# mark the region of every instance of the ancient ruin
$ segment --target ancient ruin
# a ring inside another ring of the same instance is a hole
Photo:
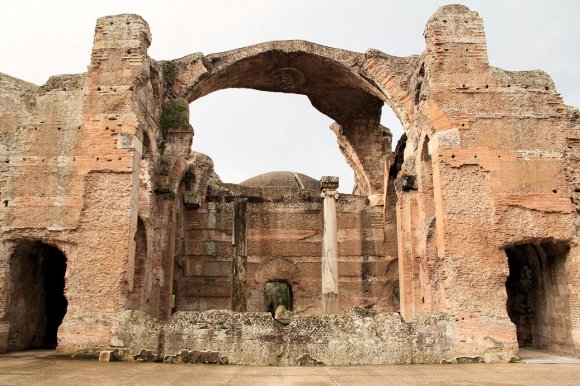
[[[176,60],[156,61],[146,54],[152,38],[147,23],[137,15],[106,16],[97,21],[91,60],[87,73],[55,76],[40,87],[0,73],[0,352],[55,345],[60,354],[101,355],[101,359],[284,365],[423,363],[513,360],[524,345],[580,356],[580,115],[577,109],[564,105],[549,76],[541,71],[509,72],[489,65],[483,23],[478,14],[458,4],[440,8],[427,23],[424,35],[426,47],[422,54],[403,58],[372,50],[360,54],[301,41],[274,41],[212,55],[197,53]],[[321,181],[293,172],[268,173],[237,184],[221,182],[208,156],[191,151],[194,133],[188,118],[189,104],[208,93],[227,88],[248,88],[265,91],[304,94],[318,110],[335,120],[331,128],[357,182],[353,194],[337,194],[338,179],[324,176]],[[407,132],[391,152],[391,132],[380,125],[381,108],[385,103],[395,112]]]

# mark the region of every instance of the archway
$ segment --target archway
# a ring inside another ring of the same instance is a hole
[[[387,93],[364,75],[366,55],[332,48],[302,41],[278,41],[260,44],[236,50],[205,56],[195,54],[167,63],[164,71],[168,86],[167,95],[170,100],[179,100],[190,103],[215,91],[230,88],[244,88],[264,91],[290,93],[306,95],[317,110],[334,120],[333,129],[347,161],[355,171],[357,184],[357,194],[373,196],[373,202],[383,202],[386,155],[391,151],[391,135],[380,124],[381,111],[386,102],[402,121],[407,122],[409,113],[404,101],[400,101],[400,90]],[[393,77],[401,76],[394,72]]]
[[[385,206],[385,182],[392,183],[392,179],[386,177],[392,162],[391,134],[379,124],[383,106],[388,103],[398,117],[405,117],[406,124],[412,110],[404,107],[408,101],[405,90],[396,92],[382,90],[379,84],[364,74],[369,68],[363,68],[371,56],[340,50],[300,41],[266,43],[237,50],[205,56],[196,54],[165,63],[163,69],[166,91],[161,122],[167,139],[166,164],[172,165],[170,174],[176,183],[172,192],[178,192],[186,171],[186,164],[177,156],[188,151],[193,132],[188,124],[188,112],[187,105],[215,91],[233,88],[306,95],[315,109],[333,120],[332,129],[337,137],[340,149],[354,171],[357,184],[355,193],[369,209],[368,219],[364,218],[369,227],[376,226],[384,234],[384,229],[396,230],[395,199],[389,200]],[[205,295],[205,288],[215,288],[214,282],[226,282],[227,261],[212,261],[211,267],[205,260],[177,256],[174,265],[175,272],[191,278],[190,292],[197,292],[199,297],[212,297],[212,303],[225,305],[227,290],[226,285]],[[195,229],[200,239],[209,238],[199,249],[211,249],[212,256],[221,254],[221,236],[208,237],[207,229]],[[368,244],[371,256],[375,252],[374,241],[370,243],[361,242],[352,254],[354,258],[364,255],[362,251]],[[388,82],[387,88],[395,89],[405,83],[398,69],[390,76],[399,81]],[[396,250],[392,241],[387,247],[391,249],[389,256],[396,256]],[[199,302],[191,308],[205,309],[207,305]],[[213,205],[208,220],[216,213],[221,214]],[[205,256],[209,254],[194,252],[192,256]],[[394,190],[390,189],[389,196],[394,198]],[[196,126],[195,115],[191,122]],[[178,287],[182,284],[171,280]],[[375,60],[391,60],[383,57]],[[260,289],[260,304],[263,289]],[[296,302],[296,311],[301,306]],[[293,287],[297,294],[300,289]],[[318,252],[309,254],[314,257]]]
[[[57,344],[57,331],[66,313],[67,307],[67,300],[64,294],[67,259],[65,255],[56,247],[37,241],[25,241],[18,243],[9,261],[10,267],[10,299],[8,309],[8,320],[9,326],[8,351],[35,348],[55,348]]]
[[[573,353],[573,344],[571,335],[570,322],[569,298],[566,274],[566,261],[569,250],[569,244],[561,242],[552,242],[548,243],[530,243],[513,246],[505,249],[508,259],[509,275],[506,281],[506,289],[508,297],[506,306],[509,317],[516,326],[518,345],[522,347],[531,347],[565,353]]]
[[[143,219],[139,216],[137,220],[137,229],[134,237],[135,245],[135,260],[133,286],[130,298],[131,302],[130,307],[133,309],[142,310],[150,313],[152,308],[149,300],[151,289],[151,261],[148,255],[148,244],[146,227]]]
[[[193,149],[208,155],[213,159],[215,171],[223,182],[239,183],[244,180],[267,172],[289,170],[303,173],[317,179],[324,175],[339,176],[341,193],[352,194],[354,179],[353,169],[346,162],[337,145],[335,135],[329,128],[333,121],[312,107],[307,98],[302,95],[265,92],[250,89],[227,89],[217,91],[195,101],[190,106],[190,120],[195,129]]]

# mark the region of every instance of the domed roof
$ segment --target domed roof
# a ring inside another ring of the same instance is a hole
[[[312,190],[320,190],[320,182],[313,178],[303,174],[289,171],[275,171],[273,172],[264,173],[241,182],[240,185],[251,187],[291,187]]]

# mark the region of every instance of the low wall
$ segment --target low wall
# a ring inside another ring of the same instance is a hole
[[[439,363],[453,359],[452,350],[453,324],[449,315],[442,313],[423,313],[412,323],[405,323],[398,313],[370,313],[362,309],[354,308],[341,315],[294,317],[288,325],[277,322],[267,313],[240,313],[224,310],[215,310],[200,312],[177,312],[169,322],[157,321],[141,311],[127,311],[121,317],[119,330],[115,332],[112,341],[124,350],[124,357],[136,360],[154,360],[170,362],[202,362],[253,365],[277,365],[281,366]]]

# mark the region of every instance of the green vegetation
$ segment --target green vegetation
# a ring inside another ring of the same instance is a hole
[[[188,127],[187,113],[187,106],[185,103],[178,101],[174,101],[165,108],[161,117],[161,129],[164,134],[170,129],[184,129]]]
[[[166,83],[170,83],[174,80],[176,73],[175,63],[171,61],[167,62],[165,62],[163,66],[163,76]]]

